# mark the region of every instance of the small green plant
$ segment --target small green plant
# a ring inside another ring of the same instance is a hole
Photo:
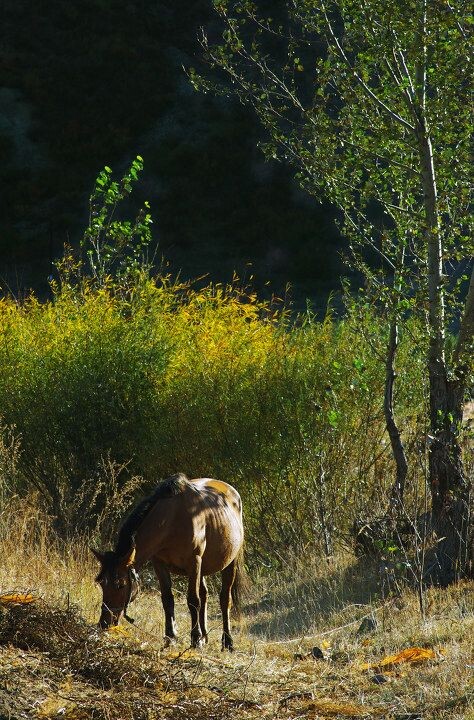
[[[120,182],[114,181],[111,168],[107,166],[100,173],[96,181],[94,191],[90,200],[90,213],[89,224],[84,234],[81,246],[87,257],[89,271],[99,285],[104,286],[112,277],[119,283],[129,282],[131,277],[148,265],[146,254],[152,240],[151,231],[152,221],[149,202],[145,202],[134,221],[117,219],[117,214],[125,199],[129,197],[143,167],[143,160],[141,156],[137,156]]]

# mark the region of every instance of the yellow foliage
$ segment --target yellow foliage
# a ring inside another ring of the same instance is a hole
[[[19,604],[28,604],[34,602],[37,598],[30,594],[20,593],[8,593],[0,595],[0,604],[4,605]]]
[[[436,658],[436,654],[431,648],[412,647],[404,650],[394,655],[387,656],[378,662],[372,663],[366,663],[361,666],[360,670],[373,670],[378,671],[389,670],[403,663],[416,664],[422,663]]]
[[[119,625],[112,625],[107,628],[107,632],[112,635],[117,635],[126,637],[130,637],[130,632],[123,627]]]
[[[52,511],[69,532],[95,531],[93,513],[83,512],[87,508],[111,507],[109,490],[96,479],[106,457],[150,482],[179,468],[191,475],[209,473],[236,482],[246,505],[249,540],[254,534],[273,549],[277,542],[304,544],[314,539],[322,481],[328,527],[346,528],[357,508],[376,487],[375,497],[383,496],[384,485],[390,484],[391,470],[378,398],[383,387],[383,368],[360,332],[354,333],[347,323],[328,317],[320,323],[310,313],[295,317],[233,284],[211,284],[199,290],[165,277],[142,277],[136,285],[122,288],[110,280],[98,287],[86,280],[77,286],[56,288],[53,300],[44,303],[31,296],[20,304],[12,299],[0,300],[0,405],[3,424],[21,438],[20,478],[40,489]],[[123,489],[125,474],[113,485]],[[417,387],[407,375],[406,387]]]

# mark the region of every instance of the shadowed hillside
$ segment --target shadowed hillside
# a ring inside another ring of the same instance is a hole
[[[262,284],[271,279],[273,291],[282,292],[288,280],[294,287],[295,299],[309,295],[325,303],[329,291],[339,284],[338,238],[328,208],[320,208],[297,188],[286,168],[265,162],[256,145],[259,130],[250,113],[232,101],[194,93],[182,67],[200,67],[201,50],[196,38],[199,26],[215,29],[209,1],[175,2],[81,0],[73,4],[57,0],[32,5],[22,0],[3,4],[0,58],[0,145],[2,194],[0,201],[0,276],[14,291],[32,286],[44,294],[52,260],[60,255],[64,242],[76,242],[87,219],[87,199],[98,171],[106,164],[120,171],[137,152],[144,156],[145,170],[141,194],[151,202],[159,251],[177,272],[181,268],[186,278],[208,273],[218,280],[228,280],[234,270],[244,277],[254,273]]]

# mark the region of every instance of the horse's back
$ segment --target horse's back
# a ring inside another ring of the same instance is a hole
[[[205,547],[202,558],[203,566],[203,574],[211,574],[223,569],[238,555],[243,543],[242,505],[239,493],[228,483],[210,478],[201,478],[190,481],[194,489],[198,491],[200,513],[195,519],[195,526],[205,532]]]
[[[189,480],[183,478],[180,485],[174,493],[158,500],[144,523],[141,531],[142,539],[147,548],[146,555],[155,557],[169,566],[170,570],[187,574],[188,566],[197,554],[202,558],[202,573],[207,575],[220,571],[232,562],[238,555],[243,543],[242,505],[239,493],[231,486],[225,482],[209,478]]]
[[[226,482],[210,478],[200,478],[189,481],[197,490],[209,499],[213,507],[218,506],[223,503],[233,510],[240,519],[242,515],[242,505],[240,496],[237,490]]]

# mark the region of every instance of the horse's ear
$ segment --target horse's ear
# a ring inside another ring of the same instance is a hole
[[[136,552],[136,548],[135,537],[133,534],[130,540],[129,548],[124,555],[120,557],[119,564],[123,567],[131,567],[135,560]]]
[[[126,567],[131,567],[133,564],[135,560],[136,552],[135,546],[133,546],[127,554],[122,560],[124,563]]]
[[[97,550],[91,547],[90,549],[91,551],[99,562],[99,563],[103,564],[105,554],[100,552]]]

